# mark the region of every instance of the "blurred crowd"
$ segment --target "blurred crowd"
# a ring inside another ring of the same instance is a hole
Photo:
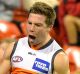
[[[1,49],[6,50],[7,47],[9,43],[10,43],[19,39],[19,38],[27,36],[26,27],[26,23],[28,15],[28,11],[32,4],[37,1],[42,1],[47,3],[53,7],[54,10],[55,8],[56,14],[56,19],[54,25],[53,29],[52,27],[50,33],[50,34],[52,37],[52,38],[56,39],[56,40],[63,48],[68,55],[69,56],[70,64],[71,74],[80,74],[80,0],[0,0],[0,52],[1,50]]]

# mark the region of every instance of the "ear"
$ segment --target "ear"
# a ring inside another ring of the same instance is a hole
[[[53,25],[51,25],[48,27],[48,31],[52,30],[50,29],[53,28]]]
[[[50,25],[50,28],[53,28],[53,25]]]

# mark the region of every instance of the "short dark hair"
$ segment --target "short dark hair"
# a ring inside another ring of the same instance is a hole
[[[52,24],[54,24],[55,18],[56,20],[56,15],[54,9],[47,4],[42,2],[35,2],[31,8],[30,7],[29,13],[34,13],[44,15],[46,16],[46,21],[45,21],[47,25],[48,26]]]

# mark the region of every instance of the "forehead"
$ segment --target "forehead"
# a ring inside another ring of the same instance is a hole
[[[44,22],[46,18],[46,16],[44,15],[32,13],[30,13],[28,19],[29,21],[38,22],[36,21],[40,22]]]

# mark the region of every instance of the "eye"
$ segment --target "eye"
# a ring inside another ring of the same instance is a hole
[[[38,27],[40,27],[42,25],[38,23],[34,24]]]
[[[33,25],[31,24],[33,23],[28,21],[28,24],[31,25]]]

